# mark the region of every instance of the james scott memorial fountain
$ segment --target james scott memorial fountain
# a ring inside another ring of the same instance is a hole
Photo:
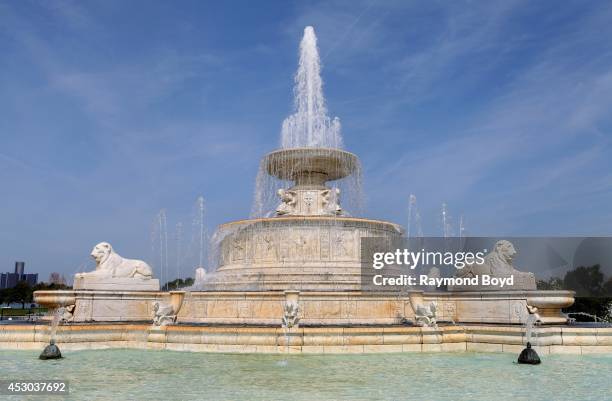
[[[96,271],[76,275],[73,290],[36,292],[35,301],[52,309],[49,316],[59,316],[59,324],[54,329],[45,322],[30,326],[1,326],[0,346],[43,349],[52,335],[63,351],[83,348],[128,347],[219,352],[313,352],[317,353],[431,351],[502,351],[519,353],[526,342],[525,324],[536,315],[539,354],[565,349],[583,353],[585,349],[610,351],[612,335],[595,336],[595,330],[566,326],[567,318],[560,310],[574,303],[572,291],[538,291],[532,274],[517,271],[511,261],[516,251],[509,242],[499,241],[481,266],[468,266],[456,277],[516,276],[513,286],[496,290],[458,285],[426,292],[417,286],[399,291],[378,290],[363,286],[363,238],[377,238],[392,244],[402,239],[402,228],[394,223],[353,216],[360,211],[361,169],[358,157],[343,149],[339,119],[328,117],[323,94],[316,37],[312,27],[306,27],[300,47],[299,67],[295,79],[295,112],[283,122],[281,148],[264,156],[258,172],[252,218],[220,225],[211,243],[217,261],[207,274],[200,270],[195,285],[182,291],[162,292],[147,263],[123,258],[106,242],[98,244],[92,253],[97,263]]]

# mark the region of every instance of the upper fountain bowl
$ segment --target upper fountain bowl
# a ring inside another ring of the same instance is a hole
[[[343,150],[330,148],[293,148],[277,150],[266,155],[263,161],[267,172],[271,175],[283,180],[290,180],[294,181],[298,184],[308,178],[311,184],[317,183],[322,184],[327,181],[337,180],[348,176],[357,170],[359,166],[359,161],[357,156],[352,153]]]

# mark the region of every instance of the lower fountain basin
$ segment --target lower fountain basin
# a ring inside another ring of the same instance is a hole
[[[413,291],[403,294],[352,290],[348,291],[299,291],[300,324],[315,326],[392,325],[415,322],[414,307],[434,302],[437,306],[437,322],[451,322],[471,324],[499,324],[524,325],[528,318],[527,306],[530,298],[564,298],[564,303],[550,302],[547,314],[542,317],[542,324],[564,324],[568,318],[561,313],[561,307],[573,300],[573,293],[568,291],[497,291],[475,292],[431,292]],[[173,295],[182,299],[180,310],[176,321],[181,324],[260,325],[269,325],[280,327],[287,292],[279,291],[194,291],[186,293],[72,290],[70,295],[74,300],[74,307],[70,322],[152,322],[154,317],[154,302],[173,302]],[[52,309],[59,306],[51,301],[50,291],[36,291],[35,301]]]
[[[180,352],[152,352],[144,350],[106,350],[68,351],[68,357],[58,364],[43,363],[35,358],[35,351],[4,351],[0,363],[0,370],[8,377],[21,377],[25,371],[33,377],[52,377],[65,378],[70,381],[70,400],[110,399],[114,395],[121,394],[117,399],[141,400],[145,399],[218,400],[327,400],[331,399],[388,400],[419,399],[424,400],[451,399],[490,400],[494,394],[497,401],[524,399],[535,401],[556,400],[603,400],[609,398],[609,373],[612,368],[612,356],[566,355],[542,355],[543,363],[535,368],[515,365],[516,353],[499,354],[481,353],[419,353],[352,355],[257,355],[199,354]]]

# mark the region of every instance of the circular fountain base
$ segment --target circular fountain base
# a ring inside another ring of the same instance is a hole
[[[381,237],[395,239],[402,235],[398,225],[382,221],[343,217],[292,216],[238,221],[220,226],[219,235],[219,267],[215,273],[207,276],[207,281],[200,286],[198,290],[231,291],[291,290],[332,291],[357,290],[361,288],[361,239],[368,237]]]

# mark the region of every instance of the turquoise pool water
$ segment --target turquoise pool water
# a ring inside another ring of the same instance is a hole
[[[426,353],[351,355],[299,355],[293,356],[250,354],[238,355],[129,350],[67,351],[63,360],[43,361],[37,359],[38,352],[20,351],[0,351],[0,378],[5,379],[65,379],[70,381],[70,400],[331,400],[599,400],[612,400],[612,355],[596,356],[543,356],[543,364],[538,366],[515,365],[516,355],[467,353],[456,354]],[[61,399],[60,396],[32,396],[28,399]]]

